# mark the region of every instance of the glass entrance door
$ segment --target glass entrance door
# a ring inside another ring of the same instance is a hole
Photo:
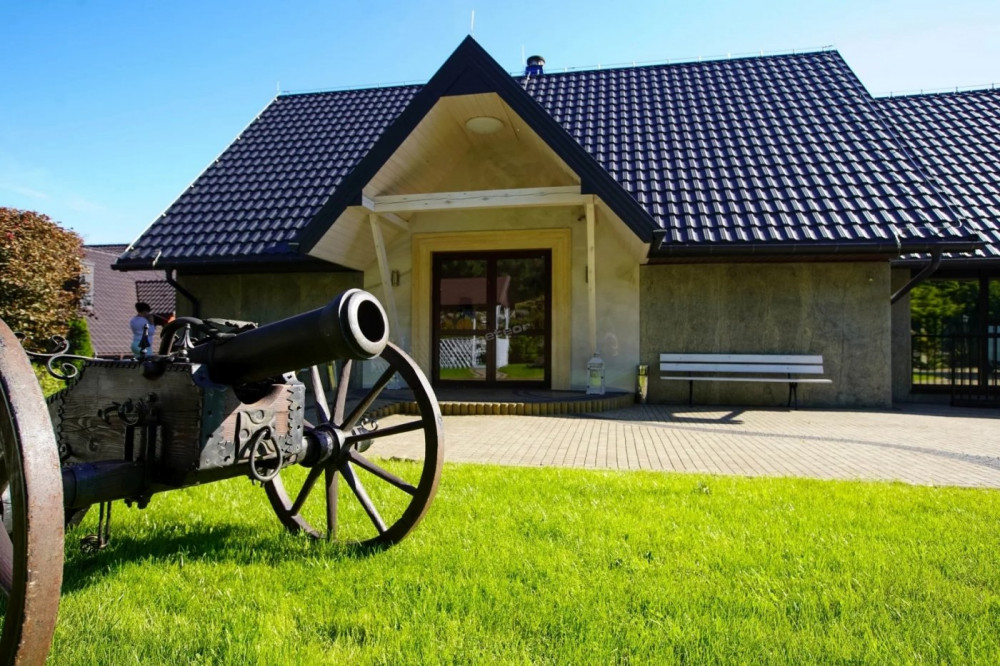
[[[550,250],[476,253],[437,253],[434,257],[434,342],[433,377],[436,382],[467,383],[471,385],[511,385],[518,384],[548,386],[550,382]]]

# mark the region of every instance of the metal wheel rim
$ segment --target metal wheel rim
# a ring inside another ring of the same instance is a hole
[[[9,496],[12,530],[0,529],[0,590],[7,602],[0,644],[0,663],[42,664],[48,654],[56,622],[63,568],[63,493],[57,445],[41,389],[18,340],[4,323],[0,321],[0,468],[0,485]]]
[[[419,481],[409,503],[401,515],[380,533],[371,538],[353,542],[363,547],[388,546],[397,543],[417,526],[424,516],[436,493],[443,461],[443,430],[441,413],[429,382],[414,361],[390,342],[380,357],[401,376],[412,392],[417,405],[423,432],[424,457]],[[319,530],[307,521],[299,512],[293,511],[294,505],[279,474],[274,480],[263,485],[273,508],[284,526],[293,533],[302,532],[315,539],[334,538],[333,529]],[[338,477],[343,478],[343,473],[329,464],[323,470],[323,482],[328,490],[326,506],[329,526],[331,512],[336,515],[339,511],[335,499],[333,508],[329,499],[332,485],[332,496],[336,497]],[[336,424],[343,424],[345,419],[346,391],[339,391],[334,403],[334,413],[324,417]],[[350,361],[347,361],[338,385],[345,388],[350,371]],[[322,489],[318,477],[313,492]],[[374,391],[376,396],[384,386]],[[317,395],[323,395],[320,387]]]

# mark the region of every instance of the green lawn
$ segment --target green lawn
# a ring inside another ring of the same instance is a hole
[[[456,368],[439,368],[439,376],[441,380],[480,380],[484,379],[482,371],[478,372],[474,368],[461,367]]]
[[[544,380],[544,368],[535,364],[529,363],[512,363],[497,369],[503,379],[512,380],[523,380],[540,381]]]
[[[97,555],[82,555],[75,546],[83,531],[70,533],[63,597],[51,664],[566,663],[1000,663],[1000,492],[918,487],[896,484],[810,481],[447,465],[437,499],[424,523],[398,547],[371,556],[282,534],[260,490],[241,479],[156,497],[145,512],[116,506],[112,546]]]

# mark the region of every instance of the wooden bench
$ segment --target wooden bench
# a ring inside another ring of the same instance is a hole
[[[661,353],[660,358],[660,373],[686,373],[685,375],[671,374],[662,374],[660,380],[684,380],[689,382],[689,404],[693,404],[693,387],[695,381],[788,383],[789,387],[788,405],[797,408],[797,387],[799,383],[833,383],[830,379],[814,377],[823,374],[823,357],[818,355],[670,353]]]

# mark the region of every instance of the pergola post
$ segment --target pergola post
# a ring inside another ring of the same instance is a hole
[[[590,348],[593,354],[598,354],[597,341],[596,283],[595,203],[593,195],[589,195],[585,204],[587,237],[587,265],[586,269],[588,300],[588,330]]]
[[[393,288],[391,281],[391,273],[388,262],[383,235],[379,222],[379,216],[373,212],[369,217],[383,292],[383,303],[386,309],[391,328],[389,338],[399,344],[399,320]]]

